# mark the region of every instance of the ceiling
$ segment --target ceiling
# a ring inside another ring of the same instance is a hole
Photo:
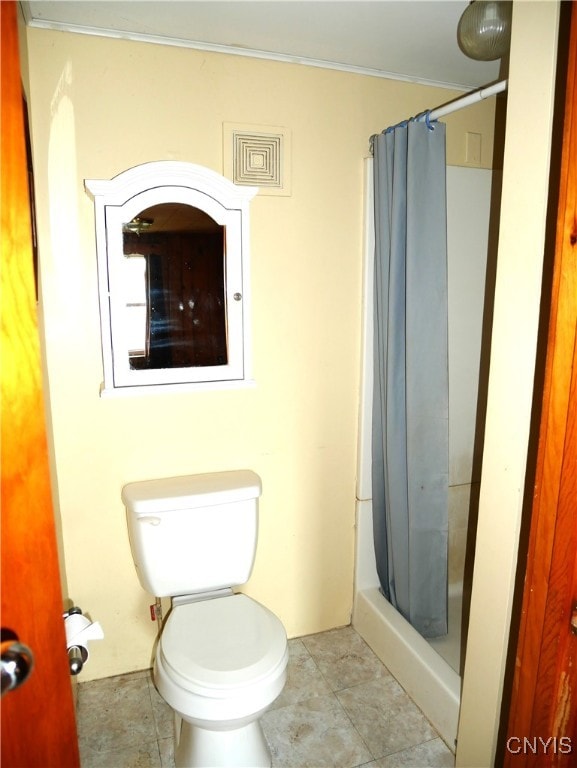
[[[466,57],[459,49],[456,38],[457,23],[469,0],[54,0],[25,0],[21,3],[26,21],[30,26],[61,29],[126,38],[297,62],[317,66],[334,67],[368,74],[466,90],[470,90],[494,81],[499,77],[499,62],[477,62]]]

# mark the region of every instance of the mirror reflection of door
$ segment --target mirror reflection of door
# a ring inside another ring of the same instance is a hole
[[[173,368],[226,365],[228,361],[225,295],[225,229],[204,212],[192,206],[179,203],[163,203],[145,209],[123,226],[123,241],[127,329],[129,334],[129,361],[131,369]]]

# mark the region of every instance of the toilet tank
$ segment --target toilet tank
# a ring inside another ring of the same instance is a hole
[[[250,577],[255,557],[258,527],[258,499],[261,493],[261,479],[249,469],[169,478],[130,483],[122,489],[122,499],[126,508],[131,551],[141,585],[150,594],[160,597],[190,594],[243,584]]]

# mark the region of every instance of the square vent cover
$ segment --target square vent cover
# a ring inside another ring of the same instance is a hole
[[[260,195],[290,195],[290,133],[286,128],[225,123],[223,127],[224,151],[224,173],[234,184],[241,185],[258,186]]]

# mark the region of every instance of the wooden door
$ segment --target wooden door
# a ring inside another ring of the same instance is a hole
[[[4,694],[1,708],[2,768],[76,768],[79,764],[73,701],[62,612],[62,599],[50,485],[37,322],[22,93],[18,52],[17,2],[0,2],[1,14],[1,264],[1,483],[2,523],[1,528],[2,628],[9,630],[31,649],[35,660],[31,676],[21,687]]]
[[[522,612],[507,736],[503,748],[504,766],[577,766],[577,635],[573,633],[571,623],[577,619],[577,13],[573,7],[569,52],[552,299],[536,476]]]

